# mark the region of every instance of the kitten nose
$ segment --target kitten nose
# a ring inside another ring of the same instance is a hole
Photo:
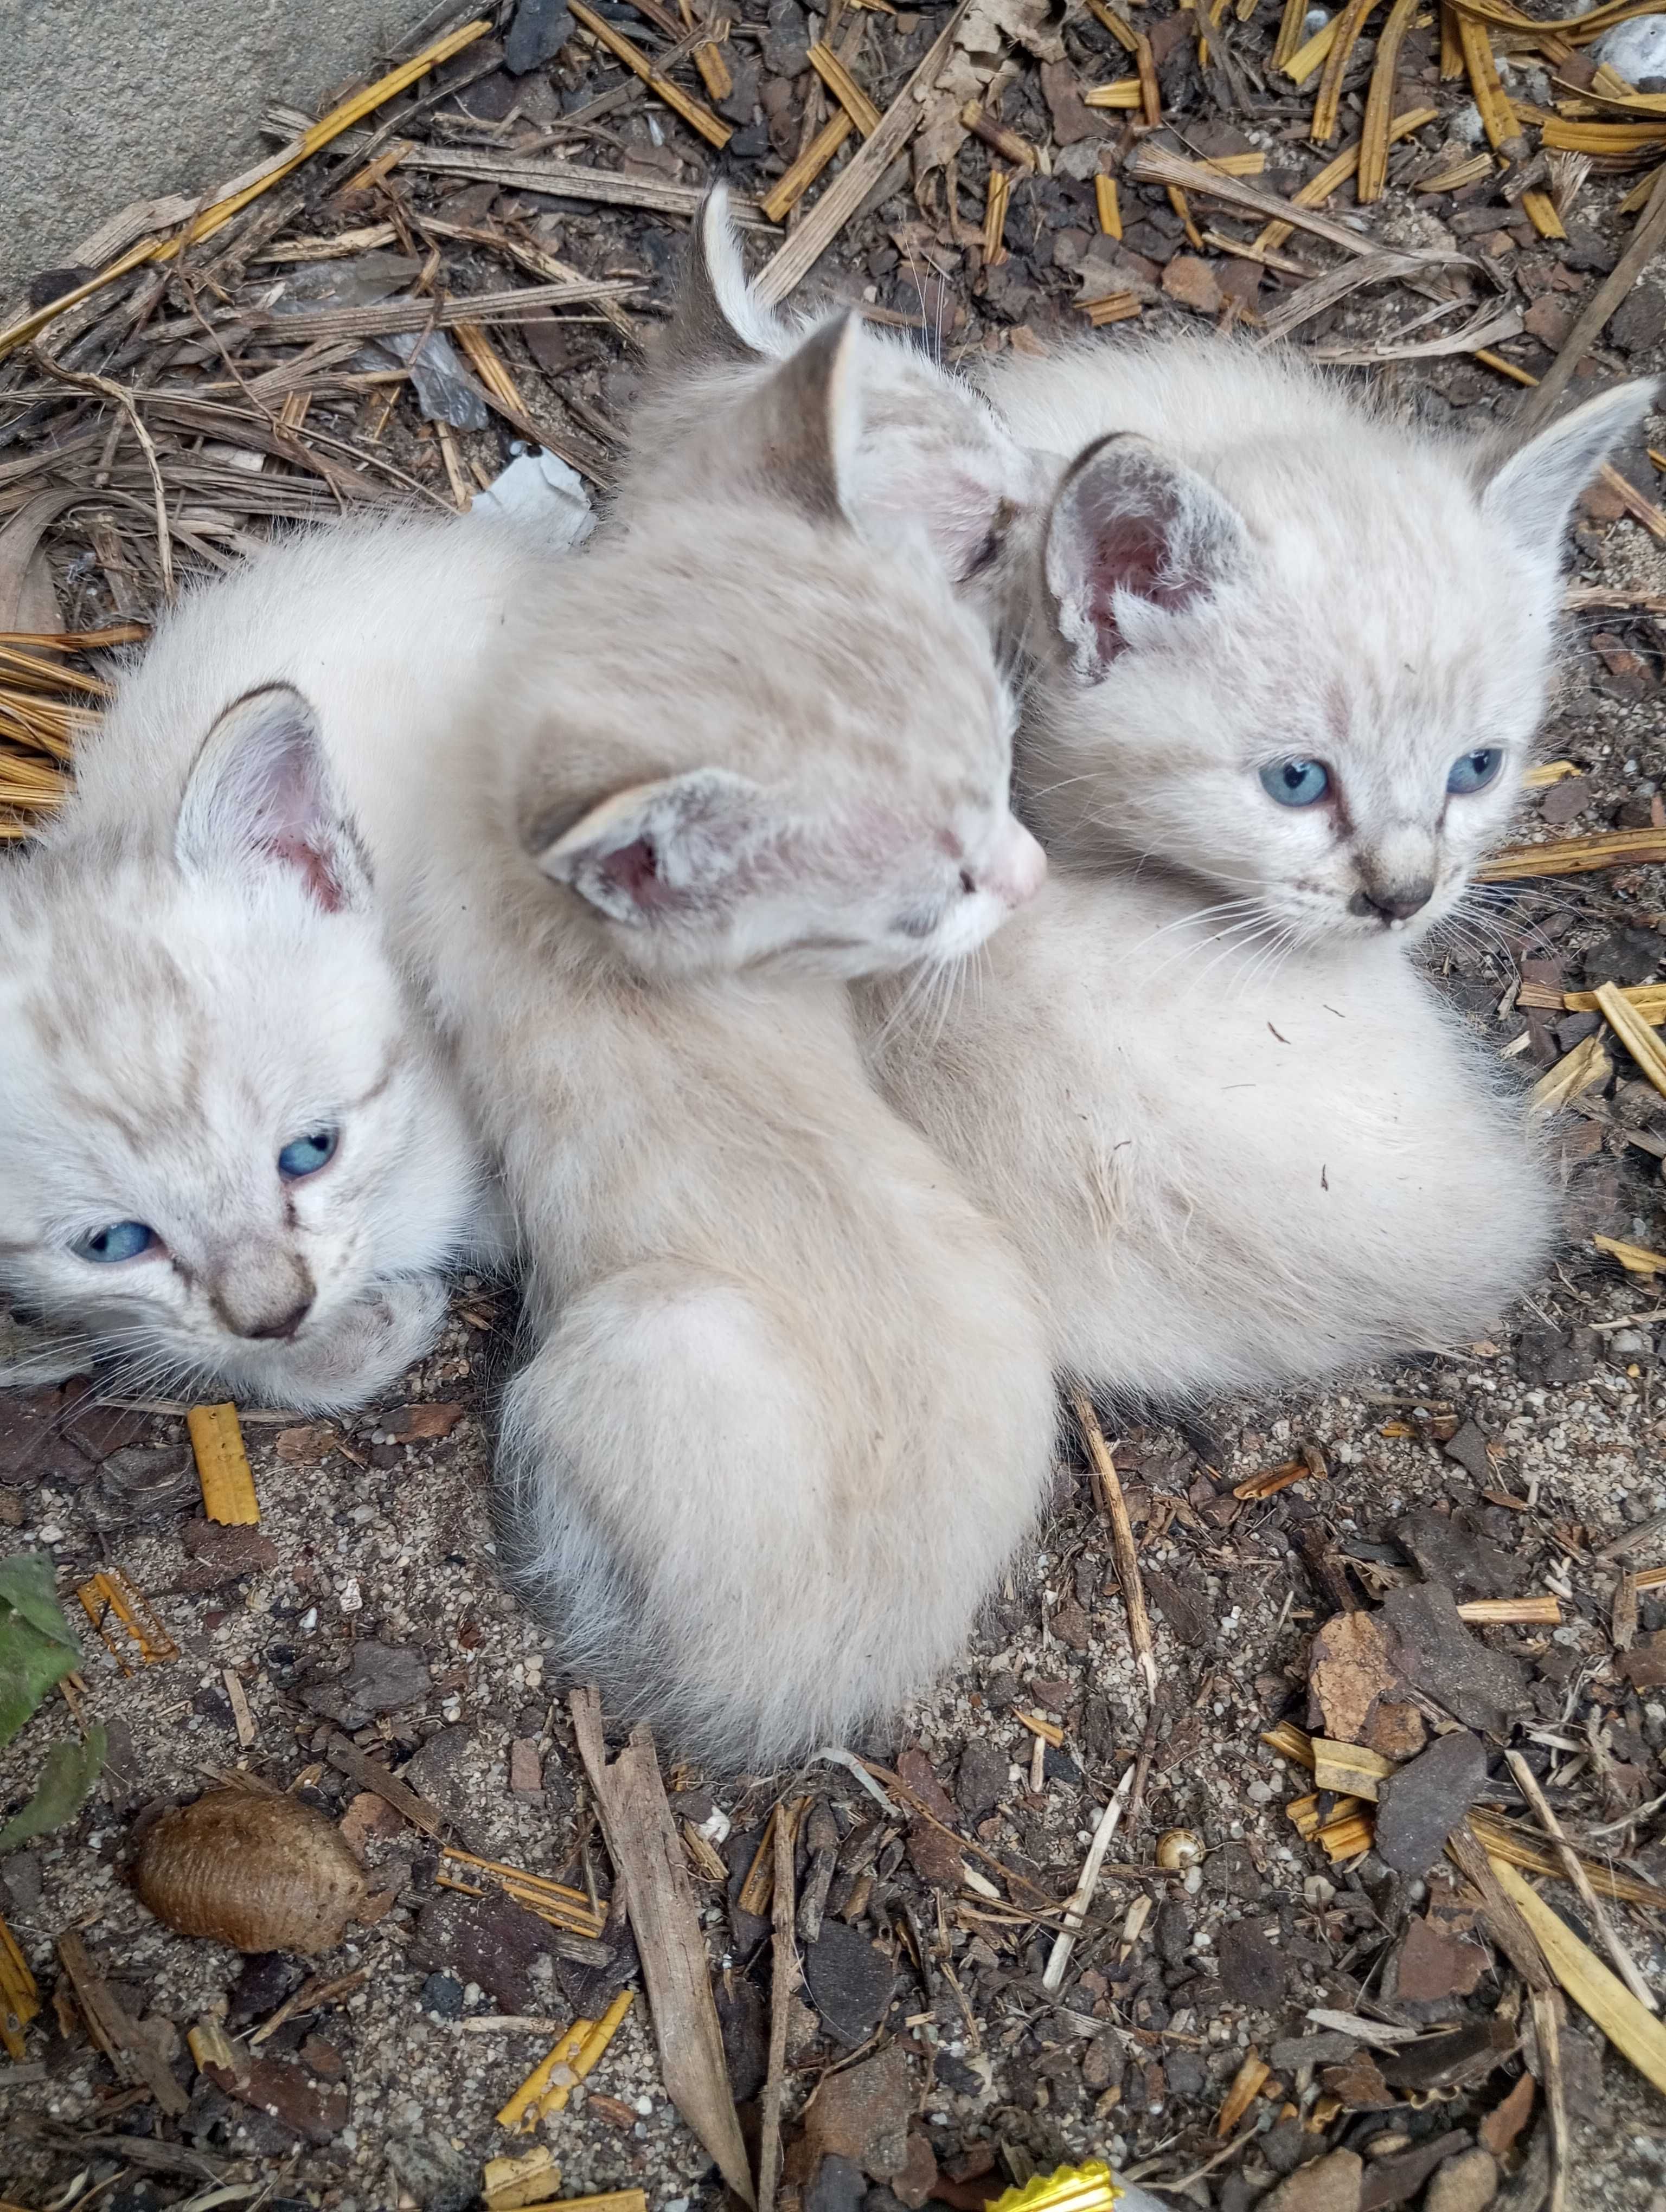
[[[1408,920],[1424,908],[1432,898],[1435,886],[1432,878],[1425,877],[1415,880],[1361,891],[1351,903],[1352,910],[1362,916],[1375,914],[1389,924]]]
[[[295,1336],[315,1303],[316,1286],[307,1267],[298,1255],[277,1247],[252,1243],[243,1247],[211,1277],[213,1306],[224,1326],[237,1336],[257,1340],[283,1340]]]
[[[1025,904],[1038,892],[1048,871],[1045,854],[1033,836],[1015,819],[1009,819],[982,884],[1012,909]]]
[[[247,1322],[238,1333],[251,1339],[263,1340],[286,1340],[293,1338],[310,1311],[314,1300],[311,1291],[294,1304],[287,1312],[256,1322]]]

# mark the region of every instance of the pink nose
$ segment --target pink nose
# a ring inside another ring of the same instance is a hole
[[[1047,872],[1046,855],[1036,839],[1016,819],[1009,818],[992,857],[986,878],[986,887],[1012,909],[1029,902],[1040,889]]]

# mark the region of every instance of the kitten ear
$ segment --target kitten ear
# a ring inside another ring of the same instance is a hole
[[[721,914],[756,880],[755,863],[769,829],[762,788],[749,779],[722,769],[705,769],[623,789],[591,809],[553,840],[532,847],[541,872],[573,889],[599,913],[634,926],[696,913]]]
[[[198,872],[227,866],[282,866],[299,875],[318,904],[326,912],[362,908],[369,902],[369,872],[362,849],[334,793],[313,711],[302,695],[281,684],[248,694],[225,710],[207,735],[188,780],[175,827],[174,857],[183,869]]]
[[[1485,447],[1480,460],[1482,513],[1525,550],[1553,556],[1558,555],[1574,503],[1609,452],[1639,426],[1653,403],[1657,386],[1652,379],[1624,383],[1577,407],[1501,458],[1496,447]]]
[[[729,451],[740,469],[764,489],[817,522],[848,520],[845,494],[852,481],[863,424],[860,319],[852,314],[824,323],[742,400],[735,411]]]
[[[888,408],[884,398],[871,394],[860,453],[860,484],[857,501],[864,522],[875,521],[881,528],[923,530],[954,584],[967,585],[991,568],[1044,505],[1053,471],[1043,459],[1023,449],[976,401],[957,393],[940,397],[937,406],[918,416]]]
[[[747,280],[738,231],[730,215],[727,190],[720,183],[708,192],[696,219],[671,323],[659,356],[661,366],[675,373],[694,373],[781,357],[792,350],[792,332],[754,295]]]
[[[1180,612],[1210,595],[1248,556],[1247,532],[1238,512],[1201,477],[1133,434],[1115,434],[1087,447],[1071,465],[1055,497],[1043,547],[1044,575],[1058,630],[1083,681],[1097,682],[1120,653],[1152,634],[1142,616]]]

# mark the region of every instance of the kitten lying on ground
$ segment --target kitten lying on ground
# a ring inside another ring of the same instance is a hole
[[[1049,1298],[1061,1362],[1112,1393],[1144,1400],[1298,1380],[1477,1333],[1529,1285],[1554,1245],[1560,1205],[1518,1086],[1428,986],[1408,955],[1461,902],[1475,865],[1507,825],[1543,708],[1557,629],[1561,544],[1573,501],[1608,449],[1641,420],[1652,387],[1633,384],[1587,403],[1514,453],[1424,440],[1367,414],[1292,366],[1189,345],[1012,364],[988,380],[1005,422],[1037,444],[1117,420],[1151,425],[1090,447],[1067,474],[1046,522],[1031,596],[1024,766],[1030,815],[1070,863],[933,1037],[876,1028],[876,1063],[891,1094],[1008,1217]]]
[[[537,1349],[509,1388],[499,1470],[505,1567],[560,1635],[563,1662],[601,1681],[611,1705],[672,1724],[685,1744],[725,1764],[775,1760],[881,1713],[947,1660],[1046,1488],[1055,1426],[1050,1365],[1035,1297],[1008,1241],[869,1085],[852,1026],[847,979],[959,957],[1037,888],[1044,863],[1007,808],[1012,708],[982,632],[915,544],[864,540],[843,512],[871,348],[858,329],[824,331],[761,385],[733,426],[745,489],[695,497],[667,453],[656,509],[575,562],[543,563],[492,525],[408,522],[329,532],[282,546],[186,605],[125,696],[128,722],[185,755],[211,730],[184,799],[155,804],[185,857],[221,847],[316,921],[319,957],[295,981],[300,1006],[329,988],[329,931],[347,927],[363,878],[348,830],[301,805],[295,763],[322,755],[364,842],[393,942],[454,1052],[514,1206]],[[349,1087],[314,1085],[279,1143],[343,1133],[316,1189],[354,1158],[355,1110],[381,1060]],[[119,994],[101,1005],[100,1041],[119,1093],[125,1033],[147,1018]],[[93,759],[84,803],[143,806],[115,763]],[[240,1065],[270,1013],[258,975],[243,974]],[[199,1097],[184,1070],[167,1095],[170,1127],[189,1143]],[[123,1188],[65,1228],[76,1236],[140,1205]],[[193,1149],[183,1160],[223,1209],[224,1172]],[[240,1111],[278,1112],[260,1084],[237,1083]],[[136,1252],[102,1276],[173,1266]]]
[[[1561,540],[1573,501],[1603,456],[1644,415],[1652,387],[1634,383],[1590,401],[1517,452],[1418,434],[1285,357],[1210,340],[1089,343],[982,365],[979,400],[918,355],[894,368],[886,435],[861,456],[866,496],[879,507],[918,501],[962,582],[1029,662],[1017,767],[1021,809],[1066,866],[939,1004],[883,983],[860,996],[872,1062],[888,1094],[1009,1222],[1047,1297],[1059,1364],[1111,1394],[1144,1401],[1299,1380],[1476,1330],[1527,1285],[1554,1243],[1558,1205],[1516,1087],[1430,989],[1408,956],[1433,925],[1457,912],[1474,865],[1505,828],[1544,703],[1557,630]],[[794,335],[749,296],[720,208],[706,222],[707,313],[742,380]],[[1032,468],[1061,488],[1037,500]]]
[[[167,616],[78,760],[77,789],[32,851],[0,866],[0,1285],[50,1329],[18,1339],[3,1379],[37,1381],[107,1358],[130,1389],[164,1388],[331,1411],[375,1397],[434,1342],[446,1312],[445,1268],[496,1249],[486,1178],[454,1079],[421,1009],[387,955],[372,875],[315,728],[296,725],[275,739],[254,689],[283,678],[308,683],[338,745],[368,717],[406,731],[453,713],[481,679],[471,650],[496,632],[499,609],[519,586],[541,589],[544,568],[504,534],[450,528],[455,555],[429,580],[373,557],[380,538],[356,530],[295,541],[226,580],[194,589]]]

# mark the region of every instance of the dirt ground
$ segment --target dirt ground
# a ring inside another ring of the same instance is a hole
[[[787,2022],[787,2186],[807,2212],[977,2205],[1055,2162],[1102,2155],[1198,2208],[1301,2212],[1542,2202],[1539,2113],[1512,2139],[1499,2110],[1541,2062],[1517,1980],[1462,1885],[1406,1878],[1371,1849],[1333,1861],[1287,1815],[1313,1780],[1262,1739],[1280,1721],[1325,1729],[1309,1676],[1333,1617],[1422,1586],[1468,1598],[1556,1594],[1560,1626],[1462,1627],[1464,1648],[1512,1662],[1520,1705],[1490,1744],[1488,1802],[1520,1809],[1498,1747],[1512,1725],[1577,1839],[1646,1881],[1666,1881],[1666,1592],[1641,1591],[1629,1650],[1614,1636],[1620,1571],[1666,1565],[1666,1524],[1614,1559],[1601,1547],[1666,1511],[1666,1278],[1625,1274],[1592,1235],[1666,1251],[1666,1107],[1614,1045],[1615,1067],[1564,1117],[1569,1244],[1535,1295],[1480,1342],[1416,1355],[1326,1393],[1218,1405],[1187,1426],[1110,1425],[1154,1621],[1160,1698],[1149,1725],[1100,1498],[1083,1462],[1061,1467],[1051,1514],[955,1673],[863,1751],[901,1787],[823,1761],[796,1775],[711,1780],[661,1754],[705,1926],[735,2099],[755,2129],[769,2025],[769,1925],[739,1898],[773,1805],[800,1801],[799,1881],[826,1899]],[[544,1639],[497,1586],[487,1508],[493,1405],[514,1330],[508,1292],[465,1282],[442,1345],[390,1401],[337,1425],[247,1413],[258,1528],[204,1522],[180,1407],[104,1403],[93,1384],[0,1397],[0,1550],[47,1551],[62,1594],[115,1565],[148,1597],[178,1655],[130,1674],[88,1632],[81,1717],[110,1730],[108,1771],[76,1823],[0,1862],[0,1907],[46,2000],[20,2064],[0,2064],[0,2191],[21,2205],[469,2206],[486,2158],[526,2150],[492,2117],[569,2021],[640,1981],[617,1915],[587,1954],[500,1898],[440,1886],[440,1844],[344,1771],[355,1747],[404,1778],[464,1850],[607,1895],[611,1870]],[[1041,343],[1083,326],[1075,301],[1131,289],[1150,328],[1274,311],[1299,279],[1213,250],[1171,278],[1190,241],[1163,191],[1122,182],[1122,244],[1097,231],[1092,178],[1124,161],[1128,118],[1079,100],[1132,66],[1097,9],[1058,26],[1018,5],[988,107],[1051,168],[1016,173],[1000,264],[978,245],[989,149],[964,137],[957,206],[895,169],[818,269],[815,283],[959,348]],[[465,52],[400,121],[419,146],[583,161],[641,179],[767,189],[825,112],[807,45],[862,31],[851,70],[883,111],[946,18],[901,11],[822,22],[790,0],[744,0],[729,40],[735,134],[721,161],[593,43],[571,36],[514,76],[493,38]],[[341,1818],[369,1879],[368,1924],[307,1966],[169,1934],[129,1891],[123,1869],[146,1816],[240,1767]],[[1612,484],[1588,498],[1576,535],[1577,613],[1547,747],[1578,775],[1532,795],[1524,836],[1662,823],[1663,546]],[[283,234],[326,239],[381,226],[421,252],[440,221],[453,290],[502,286],[504,238],[601,279],[631,276],[630,326],[665,313],[686,222],[412,166],[355,185],[361,140],[283,209]],[[1495,896],[1492,938],[1436,949],[1442,986],[1530,1081],[1598,1025],[1546,996],[1666,974],[1666,870],[1637,866],[1528,884]],[[1392,155],[1375,235],[1480,249],[1528,326],[1499,349],[1541,374],[1629,230],[1615,204],[1635,179],[1592,171],[1569,197],[1566,242],[1540,240],[1493,176],[1447,192],[1409,189],[1468,154],[1462,84],[1439,81],[1437,29],[1420,21],[1401,49],[1401,90],[1443,112]],[[666,2094],[641,1994],[593,2077],[543,2130],[568,2195],[638,2187],[656,2212],[719,2204],[721,2185]],[[1195,153],[1265,152],[1260,187],[1287,195],[1323,158],[1305,143],[1312,101],[1267,66],[1276,10],[1225,18],[1209,66],[1161,3],[1140,9],[1176,143]],[[1573,2212],[1666,2207],[1666,2105],[1577,2013],[1563,2030]],[[604,314],[495,333],[532,422],[602,487],[641,356]],[[440,436],[398,388],[395,414],[350,373],[298,411],[438,495],[502,465],[514,422]],[[69,520],[46,538],[64,625],[82,629],[155,602],[155,544]],[[178,2118],[117,2078],[70,2001],[56,1946],[73,1929],[179,2087]],[[1515,404],[1511,381],[1462,353],[1369,369],[1433,419],[1475,428]],[[1060,1990],[1042,1985],[1053,1926],[1117,1779],[1143,1762],[1142,1786]],[[40,387],[0,368],[0,441],[49,471],[88,403]],[[1666,300],[1657,278],[1639,289],[1585,361],[1596,377],[1666,368]],[[1346,351],[1390,343],[1409,297],[1391,285],[1306,320],[1299,341]],[[201,504],[188,542],[222,559],[319,489],[277,464],[289,507]],[[0,1814],[21,1804],[68,1714],[54,1697],[0,1756]],[[198,2067],[183,2039],[206,2016],[237,2039],[277,2017],[248,2081]],[[217,373],[224,349],[181,326],[133,376]],[[1462,1718],[1468,1660],[1449,1646],[1410,1704]],[[1622,1905],[1614,1917],[1649,1979],[1666,1988],[1666,1923]],[[1216,2116],[1252,2050],[1272,2071],[1240,2134]],[[1341,143],[1356,138],[1374,47],[1365,40],[1344,78]],[[208,272],[198,305],[247,301],[257,280],[235,259]],[[228,340],[247,376],[289,356],[253,324]],[[1264,1500],[1235,1496],[1246,1479],[1305,1458],[1310,1472]],[[39,484],[0,453],[0,520]],[[1190,1869],[1158,1865],[1158,1838],[1181,1830],[1201,1850]],[[1388,2031],[1382,2048],[1309,2019],[1316,2007]],[[1618,469],[1651,513],[1656,466],[1641,448]],[[670,42],[623,4],[604,15],[655,49]],[[1549,97],[1530,59],[1507,80],[1523,101]],[[1573,1893],[1549,1886],[1559,1911],[1595,1940]],[[94,347],[102,374],[128,344],[113,327]]]

